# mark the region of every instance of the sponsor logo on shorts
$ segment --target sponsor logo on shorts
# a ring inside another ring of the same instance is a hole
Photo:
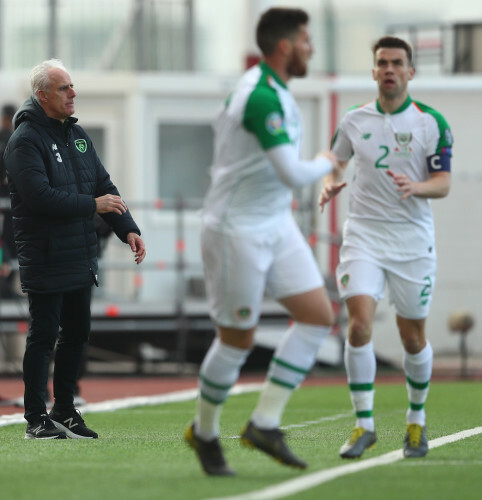
[[[284,120],[282,116],[279,112],[272,112],[267,116],[265,124],[267,131],[272,135],[276,136],[281,134],[286,133],[286,129]]]
[[[251,315],[251,310],[249,307],[246,307],[238,309],[237,314],[238,317],[242,319],[248,319]]]
[[[341,277],[340,282],[343,287],[346,287],[348,284],[350,278],[349,274],[346,274]]]

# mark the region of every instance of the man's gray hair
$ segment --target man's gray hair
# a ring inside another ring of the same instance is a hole
[[[50,82],[49,74],[48,73],[51,68],[58,68],[67,71],[63,64],[61,60],[55,59],[50,59],[42,62],[36,66],[32,69],[30,74],[30,78],[32,93],[33,97],[38,101],[38,93],[41,89],[44,91],[48,89]]]

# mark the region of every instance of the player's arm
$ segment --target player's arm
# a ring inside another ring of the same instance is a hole
[[[412,196],[423,198],[441,198],[447,196],[449,192],[451,184],[451,142],[450,144],[441,146],[435,154],[431,155],[426,158],[426,164],[429,175],[427,180],[420,182],[414,182],[405,175],[396,173],[390,170],[386,173],[392,177],[397,190],[401,195],[402,200]]]
[[[343,181],[344,174],[348,161],[343,162],[339,162],[338,167],[329,174],[323,178],[323,186],[319,198],[319,203],[322,213],[324,210],[324,206],[345,187],[346,187],[347,183]]]
[[[319,204],[322,213],[326,204],[344,188],[346,187],[347,183],[343,181],[346,169],[353,152],[352,146],[348,136],[345,132],[345,120],[342,121],[333,138],[332,143],[332,149],[339,159],[338,168],[334,169],[330,174],[326,175],[323,179],[323,186],[319,198]]]
[[[267,88],[253,92],[248,100],[243,121],[243,125],[247,130],[255,135],[281,180],[287,185],[293,188],[302,187],[315,181],[332,171],[337,162],[336,156],[329,151],[322,153],[310,161],[304,161],[299,158],[297,149],[292,143],[287,130],[283,110],[275,92]]]
[[[401,195],[402,200],[412,196],[423,198],[441,198],[447,196],[449,192],[451,183],[451,162],[453,139],[449,126],[444,117],[439,113],[428,107],[430,116],[432,120],[427,122],[428,129],[426,135],[430,138],[427,142],[427,149],[426,166],[428,173],[428,179],[421,182],[413,182],[405,175],[388,170],[386,173],[392,177],[397,190]]]
[[[328,151],[318,154],[315,159],[308,161],[299,160],[296,148],[291,144],[283,144],[266,150],[266,154],[283,182],[289,186],[295,188],[304,186],[313,182],[321,178],[325,175],[333,171],[334,166],[338,163],[336,157],[332,152]]]
[[[429,174],[429,178],[425,181],[421,182],[413,182],[404,174],[397,174],[390,170],[386,173],[393,178],[394,183],[397,187],[397,191],[401,193],[401,198],[402,200],[412,196],[423,198],[442,198],[448,195],[451,183],[451,173],[446,171],[438,172],[433,172]]]

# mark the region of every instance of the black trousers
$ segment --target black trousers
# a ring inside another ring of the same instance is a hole
[[[74,408],[73,401],[84,345],[89,340],[91,321],[90,303],[91,299],[91,287],[73,291],[48,294],[28,293],[31,322],[26,342],[26,349],[23,361],[23,378],[25,386],[24,400],[26,420],[30,422],[35,420],[42,414],[46,413],[46,406],[45,401],[51,356],[57,340],[57,347],[55,352],[53,384],[54,390],[55,408],[61,411]]]

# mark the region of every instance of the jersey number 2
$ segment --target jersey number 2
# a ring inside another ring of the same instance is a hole
[[[378,168],[389,168],[389,165],[381,163],[388,155],[389,153],[389,148],[386,146],[382,145],[378,147],[383,150],[383,154],[379,157],[375,164],[375,167]]]

